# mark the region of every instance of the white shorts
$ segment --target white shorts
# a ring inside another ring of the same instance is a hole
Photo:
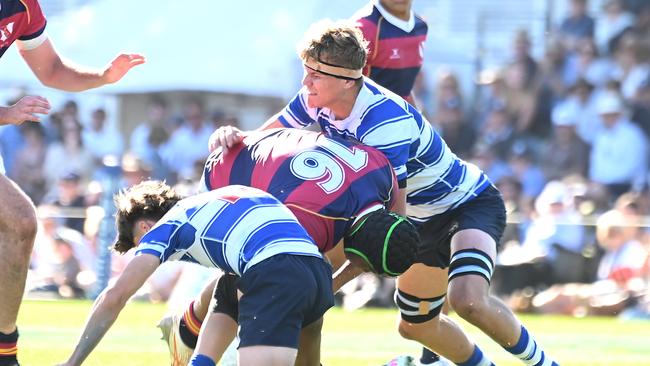
[[[1,153],[0,155],[0,174],[1,174],[5,175],[6,173],[3,160],[2,157]]]

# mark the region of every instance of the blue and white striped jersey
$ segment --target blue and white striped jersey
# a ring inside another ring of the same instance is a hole
[[[452,209],[476,196],[490,184],[489,179],[477,166],[459,159],[447,146],[441,137],[418,111],[399,96],[365,78],[364,84],[360,91],[350,115],[343,120],[337,120],[329,108],[308,108],[306,88],[301,89],[279,115],[279,121],[287,127],[304,127],[317,122],[325,134],[342,138],[352,138],[378,149],[388,157],[400,182],[407,180],[407,216],[418,222],[423,222],[436,215]]]
[[[197,263],[207,267],[215,267],[240,276],[257,263],[277,254],[286,254],[322,257],[313,241],[294,216],[282,203],[266,192],[253,188],[241,186],[228,186],[219,189],[186,198],[178,202],[141,240],[137,248],[136,255],[145,253],[158,256],[162,262],[170,260],[179,260]]]

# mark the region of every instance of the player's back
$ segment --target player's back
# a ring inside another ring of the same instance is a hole
[[[377,203],[390,205],[392,190],[396,183],[390,164],[383,154],[377,150],[359,143],[328,138],[319,133],[294,129],[278,129],[251,133],[244,139],[243,143],[230,149],[224,154],[219,150],[212,153],[206,163],[204,174],[205,188],[209,190],[232,184],[245,185],[261,189],[270,193],[291,209],[322,251],[330,250],[343,236],[355,216],[365,208]]]
[[[141,240],[136,253],[146,253],[158,256],[162,262],[169,260],[182,260],[196,263],[209,267],[216,267],[228,272],[240,275],[248,268],[274,255],[285,253],[320,256],[312,240],[293,214],[280,202],[269,194],[258,189],[241,186],[230,186],[188,197],[178,202]]]

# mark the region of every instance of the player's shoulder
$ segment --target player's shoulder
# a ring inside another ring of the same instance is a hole
[[[364,6],[355,12],[351,18],[352,19],[362,23],[370,24],[374,24],[376,25],[379,20],[381,16],[380,12],[375,5],[371,1]]]

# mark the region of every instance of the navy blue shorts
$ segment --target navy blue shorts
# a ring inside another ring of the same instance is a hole
[[[478,229],[488,234],[499,244],[506,222],[506,212],[501,193],[491,184],[476,197],[452,210],[435,216],[426,222],[419,225],[418,229],[422,243],[418,255],[417,262],[433,267],[448,268],[450,261],[450,250],[451,238],[456,232],[467,229]]]
[[[298,348],[299,336],[302,328],[321,318],[326,311],[335,304],[332,288],[332,267],[320,258],[309,256],[281,254],[269,258],[255,265],[244,273],[238,282],[238,288],[243,294],[239,302],[239,315],[238,315],[240,347],[263,345]]]

